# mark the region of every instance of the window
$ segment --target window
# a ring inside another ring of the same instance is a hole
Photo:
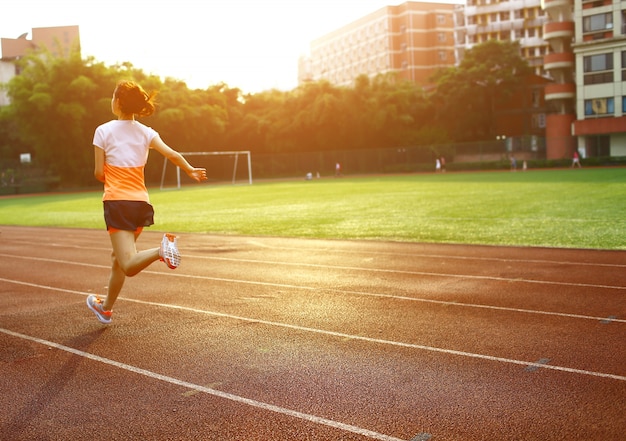
[[[626,115],[626,96],[623,96],[622,99],[622,113]]]
[[[585,73],[589,72],[593,72],[613,69],[613,57],[611,53],[605,53],[596,55],[586,56],[583,58],[584,70]],[[624,50],[622,54],[626,53]],[[624,55],[622,57],[624,60]]]
[[[541,98],[542,94],[541,91],[537,90],[538,89],[533,89],[532,92],[532,106],[535,107],[539,107],[541,103]]]
[[[595,157],[610,156],[610,144],[611,137],[607,135],[593,135],[585,137],[585,146],[587,157]]]
[[[585,109],[585,116],[606,116],[614,114],[614,98],[610,97],[611,98],[598,98],[586,100],[584,101]]]
[[[622,81],[626,81],[626,51],[622,51],[621,54],[621,59],[622,77]]]
[[[604,14],[590,15],[592,16],[583,17],[583,33],[591,32],[595,32],[599,31],[610,30],[613,28],[612,15],[611,13],[602,13]]]
[[[445,15],[441,14],[437,14],[437,23],[440,24],[445,24]]]
[[[613,53],[604,53],[606,54],[600,54],[583,57],[584,82],[585,85],[613,82]]]
[[[546,122],[545,113],[536,113],[538,114],[533,114],[531,117],[531,125],[533,129],[541,129],[545,128],[546,124]]]

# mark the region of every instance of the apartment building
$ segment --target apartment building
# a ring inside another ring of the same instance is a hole
[[[626,156],[626,0],[574,0],[575,37],[573,47],[576,66],[576,119],[573,124],[572,132],[577,138],[577,147],[582,157],[605,156]]]
[[[28,51],[38,48],[47,48],[53,56],[68,56],[72,49],[80,50],[79,26],[61,26],[59,27],[45,27],[32,29],[32,39],[27,39],[28,33],[25,33],[16,38],[0,38],[0,84],[5,83],[18,74],[17,67],[14,61],[26,55]],[[0,90],[0,106],[10,104],[5,91]]]
[[[572,125],[576,118],[576,108],[575,104],[576,94],[575,71],[576,64],[572,46],[576,27],[573,16],[572,0],[543,0],[543,7],[548,15],[548,21],[544,26],[544,39],[549,43],[550,51],[544,58],[544,67],[554,81],[545,87],[544,94],[549,111],[546,117],[546,151],[548,159],[558,159],[571,157],[576,147],[576,140],[572,133]]]
[[[546,15],[541,6],[541,0],[467,0],[465,5],[456,5],[454,17],[455,25],[455,56],[458,63],[463,58],[465,51],[477,44],[483,43],[489,40],[512,41],[519,41],[522,51],[521,55],[526,59],[536,75],[545,76],[545,71],[543,65],[543,58],[548,49],[548,45],[543,38],[543,27],[547,20]]]
[[[549,21],[545,26],[544,37],[550,44],[551,52],[545,56],[545,65],[555,82],[546,86],[545,98],[552,110],[547,117],[547,138],[549,158],[557,158],[571,156],[574,150],[578,150],[582,157],[626,156],[626,0],[544,0],[543,6],[549,16]]]
[[[350,86],[358,76],[365,74],[371,77],[395,71],[401,78],[425,85],[431,76],[440,68],[454,66],[454,24],[453,20],[454,4],[412,2],[410,1],[396,6],[386,6],[349,24],[313,41],[310,46],[310,55],[299,62],[299,82],[326,80],[337,86]]]

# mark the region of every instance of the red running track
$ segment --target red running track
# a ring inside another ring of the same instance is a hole
[[[0,233],[0,440],[434,440],[624,440],[626,426],[626,252],[243,237],[182,234],[179,243],[183,257],[182,266],[173,272],[158,262],[128,281],[115,307],[112,325],[101,325],[85,305],[86,295],[105,291],[111,248],[105,231],[2,227]],[[138,241],[139,250],[159,245],[160,233],[147,230]]]

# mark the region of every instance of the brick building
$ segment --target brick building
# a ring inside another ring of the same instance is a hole
[[[395,71],[402,78],[421,84],[426,84],[432,74],[442,67],[454,66],[454,27],[453,18],[454,4],[412,2],[410,1],[399,5],[384,7],[313,41],[310,46],[310,56],[302,59],[299,68],[299,82],[320,80],[324,79],[338,86],[350,86],[358,76],[364,74],[371,77]]]
[[[18,73],[15,61],[25,55],[29,51],[38,48],[46,48],[53,56],[68,56],[71,50],[75,48],[80,51],[80,39],[78,26],[62,26],[58,27],[45,27],[32,29],[32,39],[27,39],[28,33],[23,34],[17,38],[0,38],[0,83],[6,83]],[[0,106],[9,104],[7,94],[0,90]]]

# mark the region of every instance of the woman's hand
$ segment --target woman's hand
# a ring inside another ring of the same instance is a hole
[[[198,182],[202,181],[207,179],[206,170],[205,168],[192,168],[191,170],[187,171],[187,175],[191,178]]]

